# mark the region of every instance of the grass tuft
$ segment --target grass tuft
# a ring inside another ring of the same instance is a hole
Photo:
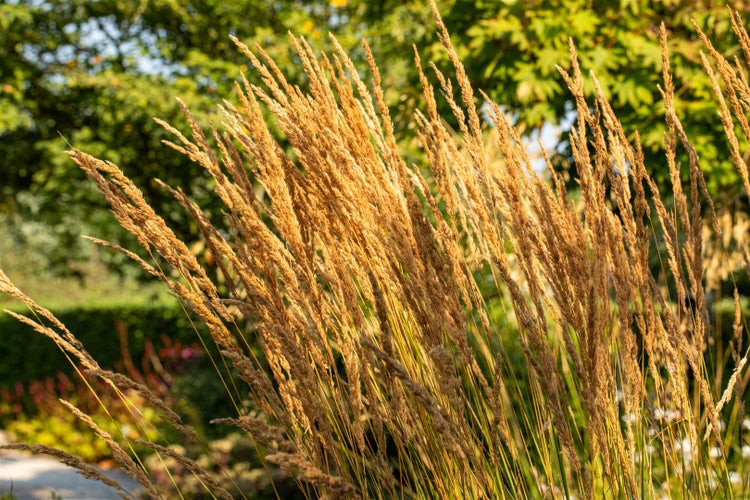
[[[236,84],[237,106],[225,101],[220,122],[204,132],[183,104],[192,135],[187,138],[167,123],[161,123],[175,138],[166,144],[203,166],[215,178],[215,192],[225,206],[223,226],[213,221],[178,188],[167,187],[195,220],[215,268],[205,269],[117,166],[73,149],[69,154],[97,185],[121,225],[133,234],[154,259],[150,263],[133,256],[204,322],[237,377],[226,381],[227,396],[235,401],[239,414],[216,420],[248,432],[269,461],[295,476],[312,496],[380,498],[695,497],[744,495],[747,487],[734,479],[746,474],[743,393],[749,379],[740,300],[736,293],[731,364],[716,366],[706,357],[713,335],[705,283],[704,226],[720,231],[696,153],[677,115],[664,26],[662,32],[666,155],[673,195],[666,200],[649,174],[637,133],[632,141],[612,110],[595,75],[584,77],[572,42],[570,69],[558,68],[576,106],[577,118],[569,137],[576,168],[575,191],[555,172],[549,182],[536,173],[519,132],[499,106],[474,92],[435,6],[431,1],[439,35],[455,73],[455,82],[432,66],[435,86],[415,55],[426,106],[413,115],[425,163],[410,166],[402,159],[373,56],[365,43],[370,70],[369,86],[334,39],[332,53],[316,56],[303,38],[289,37],[309,80],[305,89],[290,84],[261,46],[252,48],[233,40],[262,78],[263,87],[244,79]],[[750,59],[750,40],[736,13],[730,14],[746,60],[726,61],[699,30],[707,54],[701,59],[712,82],[734,160],[750,193],[742,146],[749,138],[750,89],[744,75]],[[75,337],[0,273],[0,287],[39,313],[36,329],[54,339],[71,356],[116,388],[133,387],[149,402],[148,389],[98,367]],[[494,158],[487,155],[485,127],[476,104],[480,98],[494,128]],[[452,131],[438,111],[437,98],[446,100],[459,130]],[[148,487],[143,471],[120,449],[122,464]],[[186,459],[185,466],[212,486],[198,464]],[[271,133],[271,124],[284,134],[285,147]],[[166,418],[181,429],[178,415]],[[249,392],[250,410],[240,405]]]

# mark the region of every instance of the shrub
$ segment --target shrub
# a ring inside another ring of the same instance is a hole
[[[235,432],[225,437],[211,441],[204,450],[191,446],[172,445],[167,452],[160,456],[155,454],[148,457],[145,462],[146,468],[152,473],[152,477],[160,493],[169,498],[180,494],[191,499],[213,498],[211,491],[206,491],[206,486],[198,476],[192,474],[186,468],[182,458],[186,457],[198,464],[215,483],[235,496],[257,499],[266,498],[282,498],[291,500],[308,498],[290,476],[276,469],[269,473],[259,459],[255,443],[247,436]]]
[[[111,388],[104,382],[90,377],[83,383],[69,379],[61,373],[57,379],[49,379],[32,383],[25,391],[10,395],[5,391],[0,391],[0,417],[0,422],[15,439],[25,442],[32,441],[40,445],[54,447],[72,454],[89,463],[111,461],[113,457],[113,451],[103,440],[92,438],[87,424],[58,402],[62,398],[88,415],[105,431],[123,444],[136,439],[161,440],[158,430],[160,416],[150,408],[138,409],[144,402],[137,393],[130,391],[122,398],[112,393]],[[140,452],[148,451],[142,446],[138,446]],[[130,401],[131,406],[124,405],[124,400]],[[91,394],[91,390],[96,391],[96,399]]]
[[[122,365],[124,357],[140,361],[146,353],[146,345],[151,342],[158,351],[168,341],[189,345],[196,342],[195,325],[178,304],[156,304],[150,305],[128,305],[100,307],[82,307],[56,311],[55,316],[70,329],[101,365],[109,369],[115,368],[124,369]],[[51,340],[34,333],[33,326],[4,314],[0,319],[0,329],[3,333],[3,341],[0,345],[0,388],[14,387],[19,382],[25,384],[55,376],[59,372],[71,377],[74,373],[73,367],[65,357],[61,356],[59,347]],[[205,329],[198,328],[200,335],[207,335]]]
[[[18,381],[11,387],[0,387],[0,426],[18,441],[33,441],[44,446],[51,446],[72,454],[88,462],[101,462],[113,459],[113,452],[103,441],[92,438],[87,431],[88,425],[58,403],[62,398],[96,420],[101,427],[117,439],[121,435],[123,443],[146,437],[151,441],[162,443],[180,437],[168,432],[165,436],[157,432],[159,417],[134,390],[130,389],[123,400],[105,381],[86,375],[83,366],[70,367],[74,375],[59,371],[55,376],[26,383]],[[144,353],[136,364],[127,348],[122,350],[125,360],[116,364],[133,380],[137,381],[180,413],[201,438],[221,438],[227,430],[208,424],[217,415],[229,415],[234,409],[223,396],[222,378],[208,356],[194,344],[185,346],[164,336],[158,351],[150,340],[146,340]],[[149,449],[136,445],[138,453],[148,453]],[[123,347],[128,346],[123,337]]]
[[[572,46],[572,70],[560,72],[576,103],[577,123],[570,135],[580,190],[573,197],[558,173],[548,182],[535,173],[518,132],[498,106],[481,96],[497,135],[499,161],[489,162],[482,145],[482,123],[473,92],[434,5],[440,38],[456,71],[457,86],[435,69],[438,85],[460,125],[457,134],[447,129],[437,110],[434,91],[415,56],[427,107],[414,113],[426,164],[409,166],[402,159],[369,47],[364,44],[373,83],[368,88],[341,47],[317,59],[303,39],[290,38],[310,81],[306,90],[290,85],[260,47],[253,51],[235,40],[264,80],[265,88],[237,83],[238,107],[227,102],[209,140],[185,108],[192,139],[163,123],[177,139],[169,145],[202,165],[215,178],[217,195],[225,205],[225,226],[219,227],[180,190],[167,187],[193,216],[223,284],[221,289],[116,166],[75,150],[70,156],[96,183],[118,219],[156,259],[152,264],[121,248],[202,318],[225,361],[237,374],[226,387],[239,415],[219,420],[244,430],[272,463],[293,475],[316,495],[376,497],[496,498],[501,497],[679,497],[744,494],[744,445],[742,394],[747,380],[739,295],[735,299],[733,370],[726,386],[717,386],[704,358],[709,330],[702,257],[702,212],[711,220],[713,210],[697,158],[677,116],[663,27],[666,164],[672,174],[673,203],[666,203],[646,169],[637,133],[631,139],[621,127],[595,78],[585,82]],[[720,114],[748,193],[750,184],[734,126],[750,137],[746,114],[750,103],[744,69],[732,67],[703,37],[705,69],[714,80]],[[33,325],[89,369],[122,391],[132,383],[102,370],[66,329],[0,274],[0,287],[26,302],[41,318]],[[180,455],[181,463],[215,496],[231,496],[196,459]],[[154,496],[159,494],[151,479],[110,440],[120,462]],[[262,110],[270,111],[289,146],[288,151],[274,140]],[[649,268],[650,251],[663,248],[660,282]],[[731,16],[749,62],[750,43],[738,15]],[[685,186],[675,160],[678,149],[690,155]],[[166,421],[189,434],[176,415],[167,413]],[[510,307],[498,320],[498,293]],[[253,409],[245,410],[240,401],[248,391]],[[507,359],[521,352],[520,367]]]

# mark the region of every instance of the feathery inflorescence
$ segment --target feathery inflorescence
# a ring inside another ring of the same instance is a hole
[[[710,492],[707,442],[726,453],[720,417],[746,376],[739,299],[735,300],[735,368],[723,390],[713,387],[703,359],[710,327],[704,286],[703,211],[715,219],[698,158],[677,116],[664,27],[662,31],[666,162],[670,172],[672,198],[667,202],[649,173],[637,134],[631,142],[593,74],[590,94],[571,42],[571,68],[559,70],[574,100],[578,117],[569,137],[579,185],[574,194],[558,172],[548,181],[538,174],[511,119],[484,94],[476,96],[433,1],[439,36],[455,72],[455,81],[431,67],[458,130],[453,132],[439,112],[438,97],[415,50],[425,109],[414,113],[425,164],[409,165],[402,159],[372,52],[363,44],[370,71],[369,86],[336,40],[332,54],[316,56],[303,38],[289,37],[309,80],[304,89],[290,83],[261,47],[250,48],[234,40],[262,79],[262,87],[244,79],[236,84],[237,101],[221,106],[221,119],[207,134],[183,104],[191,137],[160,121],[175,138],[166,144],[205,167],[225,208],[225,226],[220,228],[181,189],[165,186],[194,218],[226,289],[226,294],[118,167],[74,149],[69,155],[94,180],[121,225],[134,234],[157,263],[152,264],[121,248],[161,281],[207,325],[225,360],[235,368],[258,414],[217,419],[246,431],[269,452],[267,459],[307,482],[320,494],[335,497],[510,498],[567,495],[625,497],[685,494],[674,478],[695,478],[695,496]],[[699,31],[709,55],[702,58],[714,87],[731,150],[749,193],[748,175],[734,120],[749,140],[750,93],[742,68],[728,63]],[[118,388],[135,388],[151,401],[146,388],[99,368],[70,332],[0,275],[0,288],[21,297],[55,328],[33,323],[94,373]],[[478,98],[492,123],[496,157],[488,156]],[[749,64],[750,42],[737,14],[730,15]],[[653,275],[651,257],[665,252],[660,281]],[[268,111],[286,143],[282,147],[263,114]],[[687,181],[684,185],[679,156],[687,157]],[[167,411],[169,423],[182,430],[179,417]],[[144,473],[120,457],[144,483]],[[664,421],[665,407],[680,417]],[[262,347],[262,361],[253,355],[253,345]],[[694,302],[694,312],[681,307],[688,299]],[[652,447],[660,458],[646,456]]]

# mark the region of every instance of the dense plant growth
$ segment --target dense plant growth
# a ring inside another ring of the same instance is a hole
[[[678,115],[665,27],[661,28],[665,158],[673,198],[666,202],[647,168],[640,138],[624,130],[596,77],[584,78],[571,43],[571,68],[558,70],[575,103],[577,118],[569,137],[579,187],[573,193],[560,174],[545,180],[534,170],[521,137],[510,118],[483,93],[481,106],[433,2],[440,41],[455,72],[455,82],[433,67],[439,91],[459,128],[451,131],[440,113],[435,89],[415,54],[425,105],[412,116],[426,161],[409,165],[402,158],[376,63],[366,43],[371,83],[368,87],[341,46],[317,58],[305,39],[290,38],[308,80],[304,87],[293,85],[260,46],[252,49],[233,39],[264,83],[237,82],[237,105],[225,101],[208,136],[184,105],[191,137],[160,120],[174,139],[166,143],[201,166],[213,179],[225,219],[218,221],[177,188],[161,184],[183,205],[203,237],[210,257],[203,266],[145,199],[138,186],[115,165],[75,149],[70,155],[96,184],[120,224],[133,234],[150,256],[149,261],[109,242],[161,281],[203,321],[231,372],[224,389],[236,412],[215,421],[245,431],[267,460],[295,477],[309,495],[374,498],[677,497],[747,495],[745,455],[748,439],[742,397],[748,380],[746,339],[739,294],[735,294],[732,335],[720,364],[710,357],[712,336],[703,255],[705,225],[719,231],[700,160]],[[745,57],[728,62],[696,27],[704,48],[703,69],[711,82],[733,162],[748,194],[750,183],[745,157],[750,91],[745,76],[750,59],[750,40],[737,13],[728,13]],[[102,379],[129,407],[143,407],[129,399],[131,389],[161,413],[162,421],[194,440],[198,436],[157,395],[124,376],[105,371],[67,328],[0,274],[0,288],[33,308],[37,320],[20,318],[54,341],[86,371]],[[169,493],[82,410],[64,404],[112,448],[115,459],[153,496]],[[141,439],[137,443],[178,462],[213,496],[229,497],[238,492],[217,482],[208,463]],[[494,126],[496,157],[486,154],[481,108]],[[662,262],[655,277],[650,262],[654,254]],[[273,137],[272,126],[284,136],[286,148]],[[733,243],[744,250],[744,234]]]
[[[123,353],[139,364],[149,345],[158,350],[170,343],[180,343],[191,345],[197,341],[193,326],[184,309],[173,303],[156,303],[148,305],[139,304],[114,306],[82,306],[58,311],[55,315],[72,330],[101,365],[110,369],[123,369]],[[60,353],[59,347],[49,339],[34,334],[32,327],[4,314],[0,319],[0,327],[4,340],[0,345],[0,356],[4,360],[0,367],[0,388],[12,387],[18,383],[24,384],[56,376],[59,372],[69,376],[74,373],[73,367]],[[201,334],[206,334],[205,330],[197,330]]]

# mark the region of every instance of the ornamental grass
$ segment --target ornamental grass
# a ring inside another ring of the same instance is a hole
[[[575,171],[573,180],[549,167],[549,175],[539,174],[512,119],[484,94],[473,89],[433,2],[437,30],[455,74],[448,75],[414,57],[425,99],[413,115],[421,151],[415,164],[404,161],[370,47],[363,43],[370,71],[366,79],[334,38],[331,53],[316,55],[303,38],[289,38],[308,79],[304,87],[291,84],[262,49],[234,41],[263,83],[236,82],[236,104],[224,101],[218,121],[205,131],[183,105],[190,136],[161,121],[174,138],[166,143],[206,169],[224,208],[220,218],[203,210],[180,188],[164,185],[192,217],[211,257],[203,265],[117,166],[74,149],[69,154],[97,185],[120,224],[137,237],[150,259],[111,243],[93,240],[128,254],[206,324],[222,356],[214,361],[232,368],[225,390],[237,407],[236,415],[217,415],[217,423],[233,425],[251,437],[266,463],[292,474],[309,498],[698,498],[747,495],[749,488],[750,420],[745,418],[743,399],[748,380],[745,323],[739,293],[735,293],[733,333],[720,366],[709,360],[715,333],[705,283],[705,227],[720,231],[697,155],[676,114],[666,30],[662,27],[665,164],[672,184],[659,187],[648,173],[637,132],[623,130],[594,75],[583,75],[572,43],[570,63],[559,69],[578,114],[569,136]],[[750,193],[747,164],[750,40],[738,14],[729,13],[742,48],[742,56],[729,62],[702,35],[704,69],[713,82],[717,110],[746,190]],[[124,398],[133,390],[163,414],[163,420],[193,440],[200,439],[146,387],[101,368],[71,332],[0,273],[0,289],[24,301],[36,316],[22,319],[55,341],[76,364],[106,382]],[[94,432],[118,450],[115,455],[151,496],[173,496],[156,488],[138,458],[87,419]],[[200,479],[210,497],[244,496],[240,488],[214,483],[200,464],[183,455],[184,468]],[[164,443],[150,443],[155,453],[172,457]],[[439,109],[451,109],[452,129]]]

